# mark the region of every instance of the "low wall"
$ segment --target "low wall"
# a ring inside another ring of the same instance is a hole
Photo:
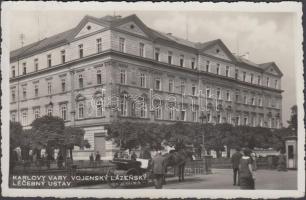
[[[256,163],[257,168],[262,169],[276,169],[278,166],[278,156],[268,156],[266,157],[261,157],[257,158]],[[220,168],[227,169],[232,168],[231,159],[229,158],[213,158],[211,161],[212,168]]]

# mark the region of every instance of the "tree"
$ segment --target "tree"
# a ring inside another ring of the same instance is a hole
[[[64,139],[63,143],[62,150],[64,153],[64,157],[66,157],[66,149],[68,149],[70,154],[70,157],[73,161],[72,149],[73,151],[74,146],[78,146],[81,148],[85,147],[89,149],[90,145],[87,140],[84,140],[84,136],[85,132],[83,129],[76,127],[65,127],[64,132]]]
[[[32,123],[33,138],[32,139],[36,146],[42,147],[46,148],[46,151],[48,155],[52,157],[54,148],[60,148],[64,142],[65,138],[63,133],[65,128],[63,119],[58,117],[52,116],[43,116],[43,117],[35,119]]]
[[[14,148],[19,147],[22,141],[22,125],[18,122],[14,122],[10,121],[10,149],[16,149]]]

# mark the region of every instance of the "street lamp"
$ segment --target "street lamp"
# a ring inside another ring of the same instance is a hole
[[[202,141],[203,149],[202,147],[203,153],[204,156],[205,154],[205,144],[204,146],[205,142],[204,144],[205,140],[205,136],[204,138],[205,133],[204,126],[203,127],[204,121],[205,119],[205,122],[207,118],[203,111],[202,110],[200,117],[199,117],[201,121],[203,131],[202,129]]]

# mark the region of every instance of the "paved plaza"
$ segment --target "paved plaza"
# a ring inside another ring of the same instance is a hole
[[[162,188],[171,189],[240,189],[239,186],[233,186],[232,175],[232,169],[212,169],[212,174],[206,175],[186,176],[185,181],[183,182],[178,182],[177,178],[171,178],[167,179],[167,184]],[[279,190],[297,190],[297,171],[294,170],[285,172],[281,172],[274,170],[256,170],[256,189],[266,190],[272,190],[270,189]],[[100,185],[83,186],[80,188],[107,188],[111,188],[106,184],[98,184]],[[140,187],[150,189],[155,187],[151,184],[146,185]],[[119,189],[131,188],[135,188],[135,186],[123,186]]]

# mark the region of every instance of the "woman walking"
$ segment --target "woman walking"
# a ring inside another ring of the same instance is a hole
[[[239,167],[240,189],[255,189],[255,176],[252,167],[252,160],[250,156],[251,154],[251,150],[247,148],[243,150],[243,155],[240,160]]]

